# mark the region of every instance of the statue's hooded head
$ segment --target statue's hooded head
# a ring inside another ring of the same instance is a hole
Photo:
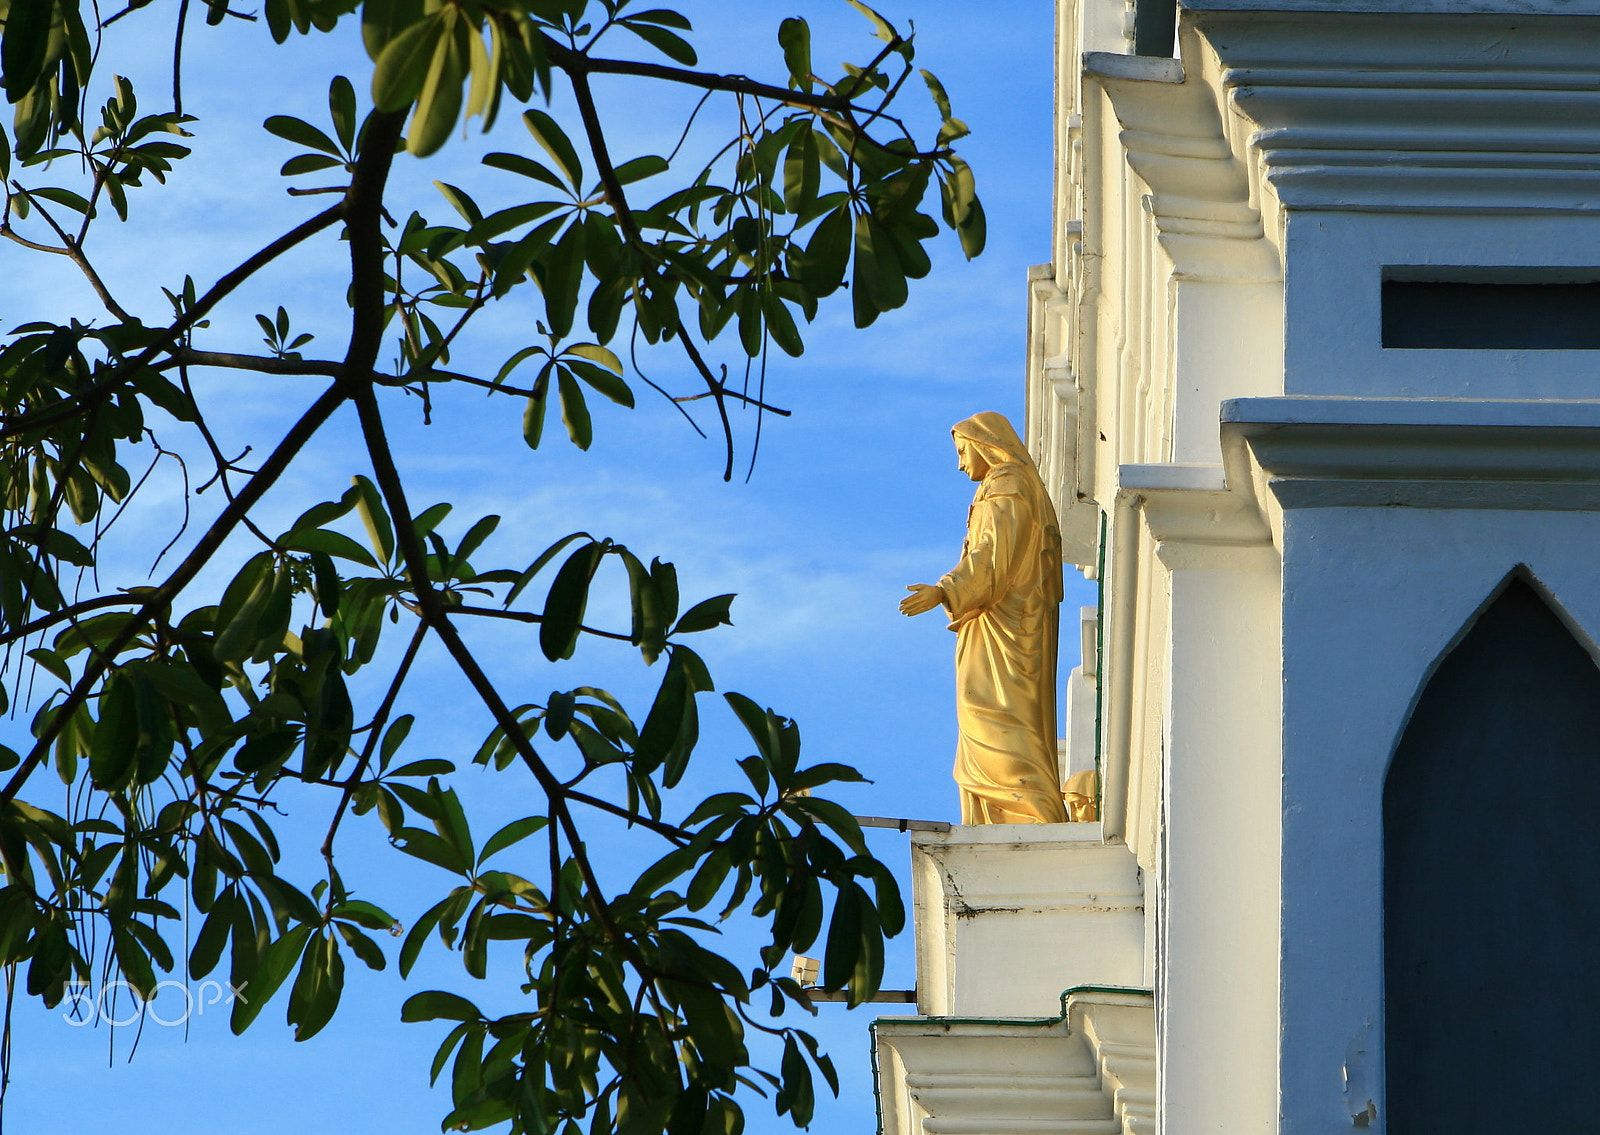
[[[982,411],[952,427],[953,438],[975,447],[991,469],[1008,464],[1020,464],[1027,468],[1033,468],[1032,458],[1008,420],[998,412]]]

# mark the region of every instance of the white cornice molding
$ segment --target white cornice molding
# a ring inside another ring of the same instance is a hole
[[[1600,17],[1600,0],[1544,7],[1572,18],[1529,19],[1511,4],[1475,5],[1426,3],[1385,5],[1245,2],[1190,4],[1183,21],[1200,32],[1220,62],[1220,82],[1230,107],[1256,127],[1247,144],[1280,202],[1289,209],[1475,213],[1600,212]]]
[[[1539,15],[1551,16],[1600,14],[1600,0],[1179,0],[1181,8],[1192,11],[1329,12],[1398,15],[1406,14]]]
[[[1600,401],[1530,401],[1279,397],[1229,400],[1222,405],[1223,448],[1238,462],[1247,449],[1254,482],[1277,508],[1410,506],[1423,508],[1600,511]]]
[[[1065,1012],[1058,1018],[999,1020],[923,1017],[878,1019],[873,1026],[880,1112],[880,1135],[1155,1135],[1156,1069],[1153,995],[1146,992],[1084,991],[1065,994]]]
[[[1234,552],[1264,550],[1272,536],[1250,493],[1234,490],[1225,465],[1160,464],[1122,465],[1118,471],[1118,496],[1136,504],[1156,545],[1156,553],[1169,567],[1197,565],[1207,558],[1214,558],[1217,566],[1227,566]]]
[[[1282,278],[1277,250],[1265,239],[1260,213],[1250,202],[1248,171],[1235,158],[1223,129],[1216,94],[1204,81],[1186,75],[1184,66],[1175,60],[1092,51],[1083,56],[1084,74],[1105,92],[1122,127],[1119,138],[1131,168],[1151,190],[1142,203],[1155,221],[1161,243],[1172,258],[1178,279],[1245,281],[1272,281]]]

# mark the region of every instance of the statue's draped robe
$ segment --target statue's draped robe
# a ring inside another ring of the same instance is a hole
[[[1033,463],[1008,423],[999,414],[984,412],[954,428],[955,435],[974,444],[991,466],[974,495],[961,562],[939,581],[952,629],[958,633],[956,664],[959,738],[954,773],[961,790],[963,824],[1067,821],[1056,761],[1055,690],[1058,610],[1062,595],[1060,534],[1054,510]]]

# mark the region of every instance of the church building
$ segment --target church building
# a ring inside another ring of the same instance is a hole
[[[1055,212],[1049,262],[1030,270],[1026,442],[1057,509],[1065,562],[1100,583],[1098,606],[1061,615],[1062,639],[1082,639],[1083,663],[1066,682],[1060,777],[1094,785],[1093,821],[973,824],[913,833],[918,1016],[883,1018],[873,1027],[881,1135],[1419,1135],[1600,1129],[1600,289],[1600,0],[1177,0],[1058,0]]]

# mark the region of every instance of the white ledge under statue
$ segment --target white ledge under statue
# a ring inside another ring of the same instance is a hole
[[[1057,768],[1055,694],[1058,611],[1062,596],[1061,538],[1056,513],[1032,459],[1007,418],[986,410],[952,427],[960,469],[979,484],[971,506],[961,561],[936,584],[911,584],[899,610],[909,617],[943,606],[958,637],[956,651],[958,741],[954,776],[960,788],[963,824],[1060,823],[1068,820]]]

